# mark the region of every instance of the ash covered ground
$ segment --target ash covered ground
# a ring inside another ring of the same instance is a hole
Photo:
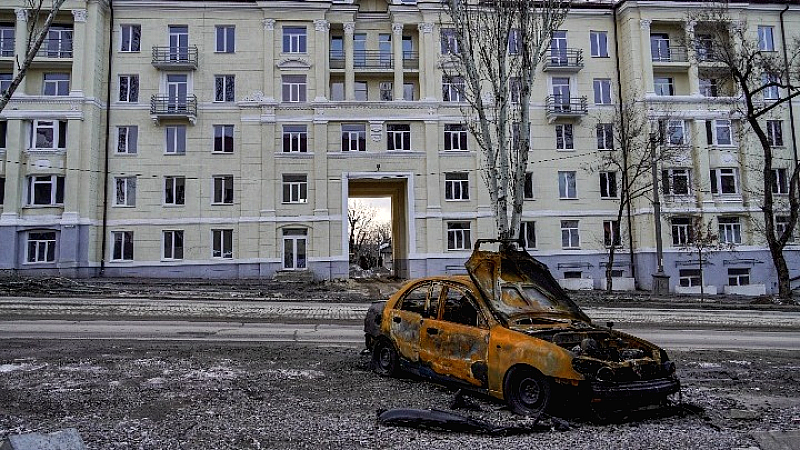
[[[449,408],[454,391],[422,380],[381,378],[369,371],[369,355],[362,355],[358,347],[317,347],[278,343],[256,344],[237,343],[114,341],[51,341],[5,340],[0,350],[0,436],[32,431],[49,432],[75,426],[90,449],[301,449],[306,448],[377,449],[412,448],[585,449],[608,448],[643,449],[702,448],[706,450],[756,447],[751,433],[768,430],[792,430],[800,427],[800,355],[793,351],[715,351],[671,352],[684,385],[683,400],[689,407],[636,414],[616,423],[597,425],[574,408],[566,417],[572,428],[568,431],[544,431],[522,436],[498,437],[386,427],[376,424],[376,410],[396,408]],[[510,413],[502,403],[481,399],[470,399],[481,411],[459,411],[466,415],[508,425],[525,425],[527,421]]]

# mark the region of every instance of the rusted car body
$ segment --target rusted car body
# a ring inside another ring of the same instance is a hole
[[[554,386],[575,387],[580,395],[593,403],[612,402],[635,406],[655,403],[680,390],[674,364],[662,349],[646,341],[608,327],[597,326],[564,292],[544,265],[510,242],[479,240],[466,266],[469,276],[431,277],[410,281],[387,301],[372,304],[365,320],[366,345],[372,352],[374,371],[384,375],[393,375],[401,369],[439,381],[448,382],[506,400],[514,412],[537,416],[548,407]],[[481,250],[481,246],[500,244],[497,250]]]

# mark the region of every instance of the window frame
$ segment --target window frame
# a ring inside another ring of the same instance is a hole
[[[610,79],[598,78],[593,79],[593,85],[594,101],[595,105],[610,105],[613,103],[612,90],[612,84]]]
[[[717,218],[719,232],[718,239],[721,244],[733,245],[742,243],[742,220],[737,216],[721,216]]]
[[[53,263],[57,261],[58,237],[58,233],[53,230],[29,230],[26,234],[26,249],[25,264],[44,264]]]
[[[308,203],[308,178],[307,174],[291,173],[283,174],[281,179],[282,185],[282,204],[304,204]]]
[[[578,198],[577,187],[577,171],[558,171],[559,199],[562,200],[573,200]]]
[[[741,193],[739,172],[738,168],[725,167],[723,168],[716,168],[710,169],[710,175],[711,193],[715,196],[739,196]],[[725,186],[731,186],[730,180],[732,181],[733,191],[724,191]]]
[[[468,130],[466,125],[461,123],[446,123],[444,126],[444,151],[469,151],[468,144]],[[463,143],[463,149],[461,147]]]
[[[452,221],[447,223],[447,251],[461,251],[470,250],[472,246],[471,235],[471,222],[467,221]]]
[[[134,232],[129,230],[114,230],[110,232],[111,236],[111,244],[110,249],[111,251],[110,260],[114,262],[130,261],[134,261]]]
[[[235,128],[233,124],[215,124],[212,126],[213,132],[213,137],[212,152],[216,154],[233,154],[235,147],[235,141],[234,137],[235,133]],[[227,134],[229,131],[230,135]]]
[[[750,268],[728,268],[728,272],[727,276],[728,282],[728,286],[745,286],[750,285],[751,277],[751,272]]]
[[[662,192],[665,196],[680,197],[690,196],[693,192],[692,181],[692,169],[680,167],[662,169]],[[675,185],[675,178],[685,179],[686,192],[676,192]]]
[[[561,240],[562,249],[568,250],[573,249],[580,249],[580,221],[572,219],[560,220]]]
[[[45,96],[59,96],[57,97],[69,96],[71,78],[69,73],[63,72],[49,72],[43,74],[43,84],[42,95]],[[48,79],[48,77],[60,77],[53,79]],[[53,93],[47,93],[50,88]]]
[[[573,124],[570,123],[566,124],[555,124],[556,142],[556,150],[574,150],[574,129]]]
[[[788,170],[785,168],[772,168],[772,173],[773,179],[771,185],[771,190],[773,194],[780,195],[785,195],[789,194],[789,187]]]
[[[774,36],[774,26],[769,26],[759,25],[757,29],[758,41],[758,47],[759,51],[763,51],[772,52],[776,51],[775,49]]]
[[[30,122],[30,137],[28,150],[36,151],[37,150],[66,150],[68,124],[67,120],[44,119],[35,119]],[[48,147],[38,145],[38,137],[40,130],[46,134],[49,130],[51,136],[52,144]]]
[[[134,53],[141,51],[141,24],[120,24],[120,45],[119,52]],[[138,40],[134,38],[134,31],[138,31]],[[126,39],[128,44],[126,49]],[[128,28],[126,33],[126,27]]]
[[[308,153],[308,127],[304,124],[284,124],[282,127],[282,153]]]
[[[527,221],[523,220],[520,224],[520,239],[522,240],[523,246],[526,250],[533,250],[537,248],[536,229],[536,221]]]
[[[138,74],[122,74],[118,76],[118,97],[117,101],[121,103],[139,103],[139,93],[140,87]]]
[[[614,134],[613,123],[598,123],[596,127],[597,149],[600,150],[609,151],[614,150]]]
[[[655,95],[660,96],[675,96],[675,85],[673,77],[654,77],[653,81],[654,87],[654,91]],[[664,88],[666,88],[666,94],[664,89]]]
[[[162,260],[169,261],[178,261],[184,259],[185,239],[184,230],[162,230]]]
[[[289,103],[303,103],[307,102],[307,76],[300,74],[286,74],[281,76],[282,102]]]
[[[236,38],[235,25],[215,25],[215,53],[235,53]]]
[[[444,177],[445,189],[445,201],[466,201],[470,200],[470,193],[469,172],[446,172]]]
[[[442,75],[442,102],[457,103],[464,102],[464,91],[466,86],[464,78],[459,75]]]
[[[592,30],[590,33],[590,57],[601,58],[609,58],[608,45],[608,31],[599,31]]]
[[[619,197],[618,193],[617,172],[615,171],[599,171],[600,189],[600,195],[601,199],[618,199]]]
[[[765,124],[767,137],[769,144],[773,147],[784,147],[783,130],[783,120],[766,120]]]
[[[136,200],[137,176],[122,176],[120,177],[114,177],[114,199],[112,205],[115,207],[136,207]]]
[[[138,125],[121,125],[116,127],[117,129],[117,145],[115,150],[115,154],[120,155],[134,155],[138,154]]]
[[[616,220],[603,220],[603,241],[605,248],[611,248],[613,244],[613,248],[621,248],[622,246],[621,232],[620,221]]]
[[[229,174],[223,175],[212,175],[212,194],[211,205],[233,205],[235,200],[235,183],[234,176]]]
[[[233,229],[219,229],[211,228],[211,259],[233,259]]]
[[[178,175],[174,176],[169,175],[164,177],[163,206],[178,207],[185,205],[186,195],[186,177]]]
[[[366,142],[367,128],[366,124],[362,123],[345,122],[341,124],[340,130],[341,132],[341,152],[366,152]]]
[[[674,217],[670,219],[672,247],[686,247],[694,241],[693,236],[694,219],[691,217]]]
[[[703,278],[703,272],[699,269],[679,269],[678,286],[683,287],[699,287],[704,283]]]
[[[411,125],[408,123],[390,123],[386,125],[387,129],[386,133],[387,135],[387,151],[411,151]]]
[[[185,125],[169,125],[164,128],[165,132],[165,146],[164,155],[185,155],[186,153],[187,138],[186,134],[188,130]],[[170,134],[174,135],[170,139]]]
[[[27,178],[27,192],[26,207],[56,207],[63,206],[64,202],[65,178],[64,176],[53,174],[46,175],[29,175]],[[37,186],[49,186],[49,201],[46,203],[36,202],[36,190]]]
[[[308,53],[308,31],[306,26],[298,25],[284,25],[282,28],[282,53],[289,54],[304,54]]]
[[[214,76],[214,102],[224,102],[226,103],[235,102],[235,75],[229,74],[218,74]]]

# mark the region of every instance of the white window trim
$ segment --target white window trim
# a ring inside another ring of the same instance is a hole
[[[211,205],[231,205],[235,204],[235,180],[233,175],[228,174],[226,175],[212,175],[212,192]],[[225,202],[225,193],[229,188],[231,191],[231,202]],[[231,186],[227,186],[229,182]]]
[[[234,229],[211,229],[211,258],[214,259],[228,260],[233,259],[234,238],[233,233]],[[231,235],[230,244],[230,249],[225,249],[225,241],[224,236],[229,233]],[[219,234],[219,243],[220,247],[216,248],[217,243],[216,234]],[[220,255],[216,255],[217,252]]]
[[[134,242],[133,238],[134,234],[132,230],[114,230],[110,232],[110,240],[111,240],[109,248],[111,253],[109,260],[115,262],[129,262],[134,260],[135,253],[135,249],[133,248]],[[126,233],[130,233],[130,243],[132,247],[132,254],[130,259],[125,258],[124,255],[125,254],[124,249],[126,240],[125,239]],[[119,258],[115,258],[115,250],[116,234],[121,234],[123,238],[122,241],[120,255],[122,256]]]
[[[121,177],[114,177],[114,194],[113,207],[126,207],[130,208],[136,206],[137,177],[133,176],[125,176]],[[120,198],[120,181],[123,185],[122,198],[122,202],[119,202]]]

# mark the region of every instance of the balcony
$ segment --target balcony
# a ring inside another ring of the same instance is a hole
[[[586,97],[573,97],[567,98],[559,96],[555,96],[551,95],[546,98],[546,111],[548,120],[552,121],[559,118],[579,118],[588,114],[588,103]]]
[[[155,68],[163,70],[196,70],[198,67],[198,50],[196,46],[180,47],[158,47],[154,46],[152,49],[152,64]]]
[[[658,63],[688,63],[688,55],[686,47],[667,47],[661,46],[653,49],[652,58],[654,65]]]
[[[575,72],[580,71],[584,66],[583,58],[581,49],[569,49],[555,50],[551,49],[547,50],[546,54],[542,61],[543,66],[542,71]]]
[[[37,54],[37,58],[67,59],[71,59],[73,56],[73,44],[72,39],[45,39],[42,44]]]
[[[391,53],[384,52],[377,50],[364,50],[362,51],[355,51],[353,55],[353,66],[355,70],[393,70],[393,58]],[[332,51],[330,54],[330,69],[345,69],[345,56],[343,52],[339,51]]]
[[[194,123],[197,116],[197,98],[193,95],[189,95],[183,98],[166,95],[153,95],[151,98],[151,106],[150,110],[151,118],[156,122],[166,119],[184,119]]]
[[[410,51],[403,51],[403,70],[419,70],[419,56],[418,52]]]

